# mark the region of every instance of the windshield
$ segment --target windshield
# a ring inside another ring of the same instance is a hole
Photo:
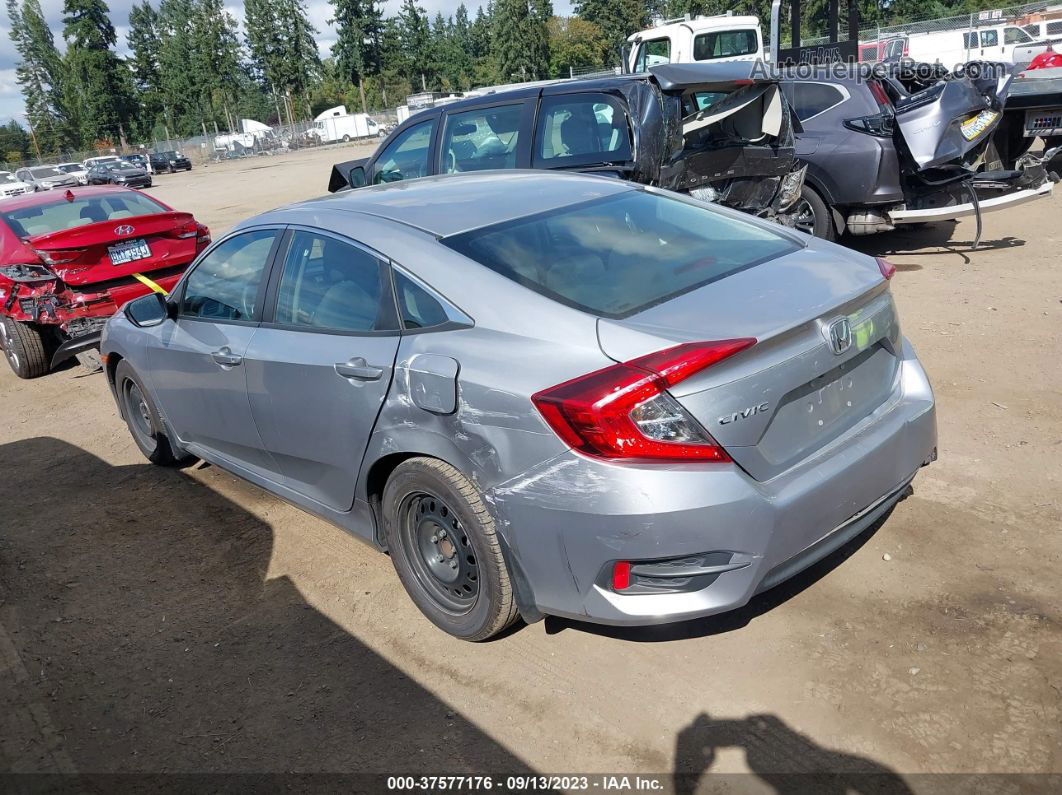
[[[34,178],[43,179],[54,177],[60,177],[64,175],[53,167],[39,167],[30,169],[30,171]]]
[[[646,191],[636,190],[452,236],[442,243],[498,273],[560,303],[606,318],[623,318],[730,275],[800,249],[789,237],[704,207]]]
[[[57,167],[58,170],[64,173],[71,173],[82,170],[81,164],[72,163],[68,164],[62,164]]]
[[[78,198],[70,202],[63,198],[48,204],[24,207],[0,213],[0,218],[21,238],[32,237],[88,224],[167,212],[166,208],[145,195],[132,191],[121,191],[102,196]]]

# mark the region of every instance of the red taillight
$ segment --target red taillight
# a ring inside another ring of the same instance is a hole
[[[754,339],[744,338],[723,341],[683,344],[602,369],[534,394],[531,399],[552,429],[570,446],[588,455],[609,459],[689,460],[729,461],[726,453],[666,390],[698,372],[754,344]]]
[[[886,92],[881,84],[876,80],[871,79],[867,83],[868,88],[879,106],[884,109],[891,108],[891,102]]]
[[[179,228],[176,233],[176,236],[181,239],[197,237],[199,230],[199,225],[194,221],[190,221]]]
[[[210,243],[212,239],[208,227],[202,224],[196,223],[197,231],[197,246],[204,247]]]
[[[885,259],[877,256],[875,259],[882,275],[886,280],[890,280],[896,273],[896,266]]]
[[[615,591],[623,590],[629,587],[630,583],[630,573],[631,565],[629,561],[618,561],[613,565],[612,580],[612,586]]]

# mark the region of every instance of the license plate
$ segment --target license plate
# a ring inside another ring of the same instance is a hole
[[[977,115],[961,123],[960,128],[961,134],[968,140],[972,141],[984,132],[995,120],[999,116],[998,112],[991,110],[984,110]]]
[[[111,259],[112,265],[119,265],[138,260],[151,257],[151,251],[145,239],[136,239],[108,247],[108,251]]]

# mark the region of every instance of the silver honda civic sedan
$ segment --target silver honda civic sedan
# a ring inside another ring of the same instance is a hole
[[[905,495],[918,469],[936,458],[934,398],[928,378],[898,324],[887,262],[676,194],[603,177],[507,170],[403,181],[293,205],[245,221],[202,254],[167,299],[157,293],[131,302],[106,326],[101,349],[117,404],[138,446],[153,463],[175,466],[201,457],[386,550],[413,602],[440,628],[460,638],[482,641],[516,620],[550,614],[612,624],[659,624],[730,610],[814,563],[870,526]]]

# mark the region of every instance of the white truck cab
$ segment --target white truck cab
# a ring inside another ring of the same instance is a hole
[[[630,46],[628,66],[631,72],[646,72],[650,67],[668,63],[683,63],[737,61],[752,61],[764,58],[764,43],[758,17],[728,15],[687,17],[677,19],[661,20],[658,25],[631,35],[628,39]]]

